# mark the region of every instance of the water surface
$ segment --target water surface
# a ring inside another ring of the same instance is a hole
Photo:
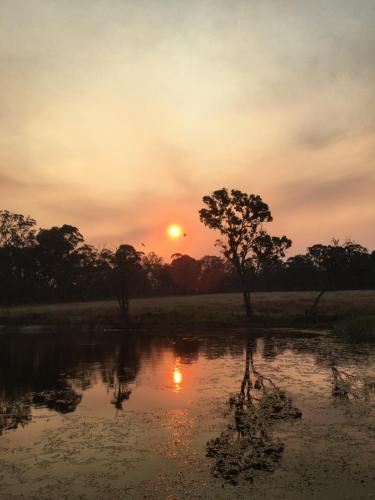
[[[373,498],[375,489],[375,350],[368,344],[353,345],[328,335],[299,335],[276,332],[254,333],[168,335],[164,336],[108,332],[104,334],[28,335],[0,335],[0,497],[5,499],[20,498],[120,498]]]

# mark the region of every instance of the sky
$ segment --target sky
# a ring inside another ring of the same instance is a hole
[[[108,0],[0,0],[0,208],[31,215],[41,228],[67,223],[78,227],[87,241],[101,247],[129,243],[144,251],[154,251],[168,259],[176,251],[198,257],[215,252],[214,239],[219,236],[200,223],[198,213],[203,196],[223,186],[261,195],[270,207],[274,220],[267,228],[273,235],[285,234],[293,240],[291,254],[302,252],[311,244],[349,238],[375,250],[375,0]],[[169,223],[181,224],[187,236],[173,242],[165,235]]]

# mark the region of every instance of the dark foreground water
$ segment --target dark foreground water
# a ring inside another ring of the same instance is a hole
[[[293,498],[354,499],[375,497],[375,351],[369,344],[353,345],[326,335],[298,335],[268,331],[264,334],[194,335],[162,337],[119,333],[62,335],[16,334],[0,336],[0,498],[5,499],[33,498],[102,499],[162,498],[171,499],[200,498]]]

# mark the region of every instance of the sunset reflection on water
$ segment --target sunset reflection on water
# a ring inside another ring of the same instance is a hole
[[[173,372],[173,380],[174,384],[173,388],[174,392],[179,393],[182,389],[182,385],[181,387],[183,377],[182,376],[181,366],[179,358],[176,358],[174,363]]]
[[[234,491],[237,498],[259,497],[273,499],[275,491],[287,492],[289,498],[300,498],[307,477],[311,479],[316,498],[368,498],[374,490],[372,433],[375,414],[375,393],[371,389],[375,374],[375,354],[372,344],[353,344],[331,334],[285,333],[277,331],[274,335],[208,334],[156,336],[117,332],[50,335],[0,335],[0,498],[50,498],[52,489],[55,497],[77,498],[86,487],[89,497],[102,498],[104,489],[108,498],[117,498],[120,487],[127,492],[127,498],[186,498],[188,492],[196,498],[231,498]],[[292,421],[285,418],[285,411],[300,410],[302,416]],[[226,483],[234,470],[240,481],[236,486]],[[226,446],[236,461],[232,464],[225,461]],[[47,466],[57,474],[45,474]],[[343,455],[348,465],[343,471]],[[100,479],[92,481],[94,473]]]

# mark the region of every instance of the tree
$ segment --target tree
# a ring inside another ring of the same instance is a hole
[[[204,196],[203,201],[207,207],[199,211],[201,221],[210,228],[219,231],[223,238],[217,240],[216,244],[221,248],[223,254],[234,267],[240,278],[245,308],[247,316],[252,316],[252,310],[250,296],[250,277],[254,273],[270,269],[275,262],[285,256],[285,252],[291,245],[291,241],[286,236],[278,237],[272,237],[263,229],[263,223],[273,221],[272,216],[268,206],[259,195],[247,194],[233,188],[229,193],[227,189],[223,188],[213,192],[211,196]]]
[[[129,313],[129,304],[131,299],[139,290],[143,283],[144,279],[144,272],[141,264],[142,252],[137,252],[133,246],[126,244],[122,244],[118,248],[114,256],[114,263],[111,275],[112,286],[120,308],[124,315],[127,317]]]
[[[7,210],[0,210],[0,281],[1,285],[0,292],[0,302],[5,302],[9,305],[18,303],[32,286],[31,272],[33,261],[33,248],[35,245],[35,229],[36,221],[28,216],[11,212]]]
[[[65,224],[60,227],[53,227],[49,229],[41,229],[38,233],[36,237],[38,243],[37,252],[37,257],[39,264],[39,273],[43,288],[49,290],[49,294],[56,294],[58,300],[65,301],[67,297],[68,292],[77,285],[75,281],[80,262],[80,258],[79,253],[84,241],[83,236],[76,227]]]
[[[99,277],[100,277],[99,267],[100,263],[99,258],[99,254],[96,248],[91,245],[86,244],[82,244],[77,251],[77,255],[76,272],[74,278],[74,282],[76,283],[79,293],[78,298],[82,300],[94,299],[99,297],[101,290]]]
[[[194,292],[198,291],[198,287],[200,271],[200,265],[198,261],[192,257],[188,255],[184,255],[177,253],[172,255],[172,260],[169,268],[172,281],[181,289],[185,292]]]
[[[30,217],[21,214],[13,213],[7,210],[0,210],[0,247],[7,248],[11,247],[20,248],[31,246],[35,243],[35,229],[36,221]]]
[[[316,289],[316,274],[314,266],[309,256],[299,254],[294,256],[287,259],[286,266],[286,275],[288,284],[291,290],[295,290]]]
[[[306,316],[310,319],[316,319],[319,302],[323,295],[327,290],[331,291],[356,286],[360,280],[361,276],[367,275],[371,268],[368,250],[362,246],[348,239],[344,244],[340,244],[339,240],[333,238],[330,245],[316,244],[308,248],[307,255],[315,269],[317,273],[320,291],[314,301],[312,307],[306,310]]]
[[[156,294],[168,293],[171,289],[171,281],[169,273],[168,265],[164,263],[163,259],[154,252],[150,252],[142,257],[142,266],[144,270],[147,281],[147,290],[149,293]]]
[[[200,269],[200,273],[198,286],[200,292],[217,291],[217,290],[226,278],[226,271],[227,273],[226,263],[223,259],[217,256],[206,255],[199,260]]]

